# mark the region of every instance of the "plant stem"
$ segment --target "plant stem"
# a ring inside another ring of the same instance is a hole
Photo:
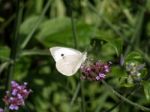
[[[67,112],[71,112],[72,107],[78,95],[79,91],[81,87],[81,85],[82,84],[78,83],[77,87],[73,96],[70,104],[69,111]]]
[[[32,37],[34,33],[40,24],[44,16],[50,5],[51,1],[52,0],[48,0],[48,1],[45,7],[44,8],[44,9],[42,13],[37,21],[37,25],[36,23],[34,27],[32,30],[28,35],[24,41],[21,46],[21,49],[24,49]]]
[[[19,32],[20,24],[22,19],[23,11],[23,2],[21,0],[17,0],[17,5],[16,12],[17,10],[16,18],[17,16],[16,22],[15,26],[16,25],[14,36],[14,38],[12,44],[11,52],[10,54],[10,58],[11,62],[8,67],[8,72],[7,76],[5,89],[8,90],[12,89],[10,87],[10,83],[13,77],[15,65],[15,61],[17,56],[18,51],[17,53],[18,49],[19,40],[20,36],[19,38]],[[4,112],[9,112],[9,110],[7,106],[6,106],[4,110],[6,111]]]
[[[81,101],[82,99],[81,103],[82,101],[81,105],[82,109],[81,107],[82,111],[82,112],[86,112],[85,108],[85,104],[84,91],[84,80],[80,80],[81,84]]]
[[[109,85],[104,81],[102,81],[102,82],[108,89],[112,91],[112,93],[113,93],[127,103],[129,103],[131,105],[135,106],[135,107],[140,109],[144,111],[150,111],[150,108],[145,107],[136,103],[135,103],[123,96],[119,93],[116,91]]]
[[[69,6],[71,17],[71,21],[72,31],[73,35],[74,47],[75,48],[77,49],[77,36],[75,23],[74,16],[73,16],[72,3],[74,1],[70,0],[69,1]]]
[[[72,33],[73,33],[74,47],[75,48],[77,49],[78,45],[77,44],[77,35],[75,23],[72,10],[72,5],[73,1],[71,0],[69,0],[69,5],[71,17]],[[84,83],[81,79],[79,83],[78,81],[78,87],[77,85],[76,93],[74,94],[73,101],[76,100],[74,98],[77,98],[75,97],[79,91],[80,88],[81,92],[81,111],[84,112],[85,112],[85,105],[84,92]],[[73,102],[71,103],[73,104]]]
[[[141,9],[139,13],[139,17],[138,15],[137,20],[135,24],[135,32],[133,34],[131,39],[130,40],[129,46],[127,48],[125,52],[125,56],[126,55],[133,49],[131,48],[136,48],[134,47],[139,45],[140,38],[142,31],[141,31],[143,24],[144,16],[145,8],[143,7],[141,7]]]
[[[82,84],[78,83],[76,90],[70,104],[72,106],[70,106],[71,108],[74,103],[75,99],[76,99],[80,89],[81,85]]]
[[[8,67],[8,71],[7,80],[6,89],[10,90],[8,89],[10,89],[10,81],[12,80],[13,74],[13,70],[15,65],[15,61],[17,56],[17,53],[19,41],[20,36],[19,38],[19,31],[20,25],[22,18],[23,10],[22,1],[21,0],[17,0],[17,16],[16,14],[17,17],[16,22],[16,26],[15,31],[14,38],[12,42],[12,46],[10,56],[10,60],[11,62],[9,66]]]
[[[104,112],[110,112],[114,110],[114,109],[123,103],[125,102],[122,100],[121,100],[112,107],[106,111]],[[126,98],[128,98],[132,95],[138,90],[142,87],[140,86],[139,86],[133,90],[127,95],[126,94]]]

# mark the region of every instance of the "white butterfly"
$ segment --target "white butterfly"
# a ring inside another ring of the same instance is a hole
[[[81,65],[86,59],[87,58],[87,54],[86,52],[82,53],[79,51],[71,48],[61,47],[53,47],[49,49],[53,57],[56,62],[56,67],[58,71],[64,75],[68,76],[72,76],[73,75],[77,72]]]

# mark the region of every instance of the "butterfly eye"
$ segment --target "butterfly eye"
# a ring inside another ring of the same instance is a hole
[[[61,54],[62,58],[64,55],[65,54]]]

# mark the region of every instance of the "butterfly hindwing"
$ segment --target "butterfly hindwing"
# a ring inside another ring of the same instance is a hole
[[[56,65],[57,70],[61,73],[65,75],[70,76],[76,73],[78,69],[76,66],[78,65],[79,60],[81,60],[82,56],[83,55],[74,55],[72,56],[71,54],[70,56],[66,56],[62,59],[57,62]]]

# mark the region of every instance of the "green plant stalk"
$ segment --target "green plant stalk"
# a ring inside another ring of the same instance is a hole
[[[75,20],[74,20],[72,12],[71,13],[71,22],[72,26],[73,38],[74,44],[74,48],[77,48],[77,36],[76,31]]]
[[[49,52],[41,50],[35,50],[37,49],[33,50],[35,49],[31,50],[23,50],[20,56],[22,57],[25,56],[31,56],[36,55],[49,56]]]
[[[112,111],[117,107],[123,103],[125,102],[122,100],[121,100],[112,107],[106,111],[104,112],[111,112]],[[133,90],[132,89],[132,93],[131,91],[127,96],[126,94],[126,98],[128,98],[134,94],[135,92],[141,88],[141,86],[137,86],[139,87]]]
[[[78,84],[73,97],[72,98],[70,105],[72,105],[69,107],[72,107],[73,103],[74,105],[75,99],[76,99],[78,94],[81,87],[81,84],[79,82]]]
[[[73,10],[72,9],[73,3],[72,5],[73,1],[71,0],[69,0],[69,6],[71,13],[71,22],[72,28],[73,38],[74,42],[73,40],[74,44],[74,48],[76,48],[76,50],[78,46],[77,43],[77,35],[75,23],[73,15]],[[79,87],[81,91],[81,101],[82,99],[81,104],[81,112],[85,112],[85,105],[84,92],[84,85],[83,87],[84,81],[83,83],[81,79],[80,82],[78,84],[75,94],[74,94],[72,99],[74,100],[72,101],[76,101],[75,100],[76,97],[75,97],[78,93],[79,91]],[[73,103],[74,102],[71,103],[72,105]]]
[[[112,90],[112,94],[113,93],[120,98],[125,102],[130,104],[131,105],[135,106],[135,107],[140,109],[144,111],[150,111],[150,108],[145,107],[136,103],[135,103],[123,96],[112,88],[111,86],[104,81],[101,82],[104,84],[111,92]]]
[[[86,112],[85,106],[85,102],[84,91],[84,80],[80,80],[81,84],[81,101],[82,99],[81,103],[82,101],[81,105],[82,109],[81,107],[82,110],[80,111],[85,112]]]
[[[23,2],[21,0],[17,0],[17,11],[16,18],[17,16],[16,23],[16,27],[13,41],[10,55],[11,64],[9,64],[8,68],[8,72],[7,76],[5,89],[8,90],[12,89],[10,87],[10,83],[13,77],[15,65],[15,63],[18,51],[17,53],[18,49],[19,41],[19,32],[20,24],[22,19],[23,11]],[[5,112],[9,112],[8,106],[6,106],[4,110]]]
[[[79,91],[81,87],[81,85],[82,84],[78,83],[77,87],[73,96],[71,100],[70,107],[69,106],[69,111],[67,112],[71,112],[72,110],[71,111],[73,104],[74,106],[74,103],[76,99],[78,96]]]
[[[46,4],[42,13],[37,21],[37,25],[36,23],[34,27],[32,30],[28,35],[21,45],[21,49],[24,49],[32,37],[34,33],[37,29],[43,19],[45,14],[49,7],[51,2],[51,0],[48,0],[47,4]]]
[[[16,23],[16,27],[14,37],[12,46],[10,56],[11,63],[8,68],[8,73],[7,82],[6,89],[8,89],[9,91],[10,87],[10,81],[12,80],[13,70],[14,68],[17,55],[19,40],[20,36],[19,38],[19,31],[21,20],[22,20],[23,10],[22,2],[19,0],[17,2],[18,7],[17,5],[18,8],[16,9],[19,9],[16,16],[17,16]]]
[[[138,15],[137,21],[135,25],[135,32],[133,34],[131,40],[130,38],[130,43],[125,52],[125,56],[126,55],[133,49],[131,48],[134,48],[139,45],[140,35],[141,37],[141,31],[143,24],[144,15],[145,9],[144,7],[141,7],[141,9],[139,13],[139,17]]]

